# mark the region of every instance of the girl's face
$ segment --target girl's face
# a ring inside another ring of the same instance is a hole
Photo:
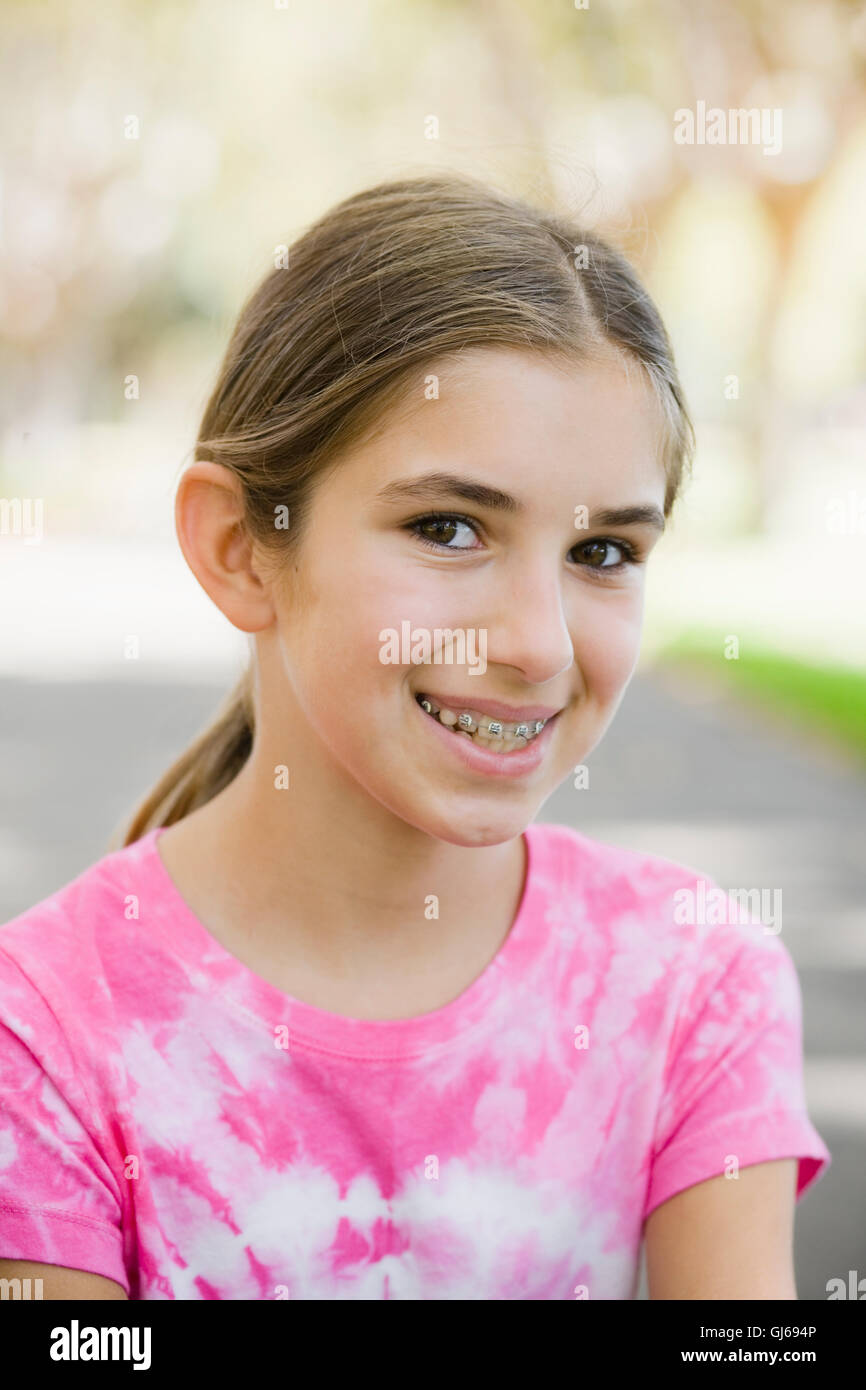
[[[498,844],[522,832],[554,789],[586,759],[610,722],[637,663],[643,609],[645,562],[663,527],[664,476],[659,456],[659,407],[642,373],[619,362],[564,368],[537,353],[477,348],[441,365],[437,398],[429,399],[431,374],[421,375],[417,396],[392,416],[379,436],[350,453],[318,484],[298,553],[282,573],[274,594],[276,642],[262,671],[264,707],[307,727],[313,766],[317,757],[401,820],[444,841],[467,847]],[[528,731],[492,748],[440,722],[418,704],[423,695],[448,719],[467,711]],[[539,718],[548,718],[541,735],[531,736]]]

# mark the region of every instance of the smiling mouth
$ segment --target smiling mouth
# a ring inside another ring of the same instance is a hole
[[[453,710],[439,704],[421,692],[414,698],[427,715],[456,735],[469,737],[474,743],[493,752],[508,753],[525,749],[541,732],[550,720],[529,720],[513,723],[497,720],[474,710]]]

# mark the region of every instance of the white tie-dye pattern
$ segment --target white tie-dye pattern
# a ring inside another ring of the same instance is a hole
[[[11,1168],[19,1156],[19,1146],[15,1138],[14,1132],[8,1129],[0,1129],[0,1176],[5,1168]]]
[[[0,932],[0,1016],[10,1029],[0,1063],[16,1098],[0,1131],[0,1255],[46,1259],[118,1277],[137,1298],[275,1298],[284,1287],[292,1299],[572,1299],[580,1285],[591,1299],[629,1299],[636,1291],[642,1225],[649,1208],[682,1187],[723,1170],[718,1155],[733,1146],[747,1163],[787,1155],[812,1156],[800,1179],[811,1183],[830,1158],[805,1113],[799,1055],[799,992],[793,968],[777,938],[748,927],[684,928],[673,925],[673,891],[697,878],[684,867],[593,842],[560,826],[530,826],[530,877],[518,921],[494,962],[459,999],[432,1015],[388,1025],[341,1020],[292,1001],[223,952],[190,913],[161,866],[153,834],[104,861]],[[117,906],[130,891],[140,896],[142,919],[117,932]],[[46,1068],[35,1113],[24,1119],[40,1064]],[[63,1221],[35,1209],[53,1206],[89,1222]],[[289,1028],[288,1052],[273,1043],[279,1025]],[[589,1048],[574,1047],[577,1026],[589,1029]],[[139,1161],[138,1177],[123,1177],[130,1154]],[[104,1253],[113,1228],[118,1254]]]

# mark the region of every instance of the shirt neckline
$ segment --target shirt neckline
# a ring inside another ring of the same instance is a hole
[[[512,925],[496,955],[457,997],[434,1010],[414,1017],[382,1020],[359,1019],[334,1013],[295,998],[263,978],[226,949],[211,933],[186,902],[163,861],[156,844],[165,827],[154,827],[137,842],[146,881],[157,884],[162,941],[168,950],[181,957],[194,971],[204,971],[220,997],[227,996],[248,1015],[265,1022],[272,1036],[277,1025],[288,1025],[289,1052],[295,1042],[307,1049],[360,1059],[386,1060],[420,1055],[462,1036],[486,1018],[500,1018],[507,1008],[508,985],[524,977],[533,945],[533,927],[540,917],[546,861],[552,850],[542,824],[532,823],[523,832],[527,855],[523,890]]]

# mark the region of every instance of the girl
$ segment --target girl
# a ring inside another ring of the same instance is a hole
[[[708,889],[694,870],[533,819],[555,788],[585,761],[611,721],[638,660],[646,562],[670,514],[694,445],[667,334],[652,301],[620,253],[581,227],[460,175],[428,175],[378,186],[344,200],[305,233],[244,306],[175,501],[179,544],[199,583],[232,624],[253,637],[250,670],[215,723],[170,770],[134,816],[121,846],[0,931],[3,1105],[0,1247],[4,1275],[41,1275],[45,1297],[160,1299],[632,1299],[644,1236],[651,1298],[796,1298],[792,1265],[793,1203],[830,1162],[803,1099],[799,982],[786,947],[760,927],[688,910]]]

